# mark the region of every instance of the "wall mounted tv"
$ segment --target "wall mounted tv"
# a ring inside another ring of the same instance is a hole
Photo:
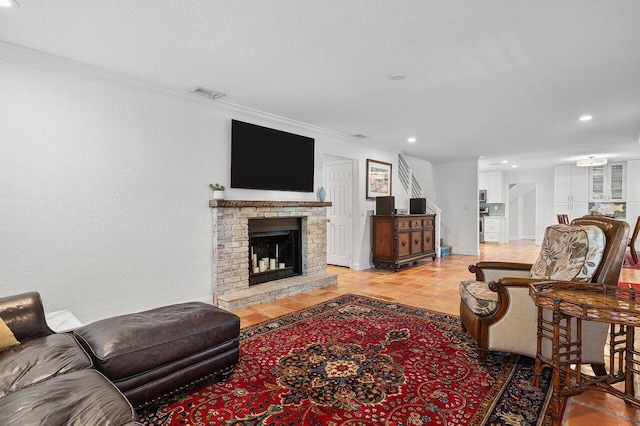
[[[235,120],[232,120],[231,181],[231,188],[310,192],[314,191],[313,179],[314,173],[314,139]]]

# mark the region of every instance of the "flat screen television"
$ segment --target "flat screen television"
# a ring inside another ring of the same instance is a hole
[[[235,120],[232,120],[231,155],[231,188],[237,188],[286,191],[314,192],[313,178],[314,174],[314,149],[315,139]]]

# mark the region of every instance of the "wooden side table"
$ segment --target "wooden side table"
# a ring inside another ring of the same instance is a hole
[[[598,284],[584,283],[547,282],[531,283],[529,293],[538,308],[538,337],[534,381],[535,386],[539,385],[541,372],[545,368],[553,368],[553,392],[550,410],[553,424],[559,424],[562,402],[566,397],[581,393],[588,388],[594,387],[612,394],[623,399],[628,404],[640,410],[640,400],[634,396],[633,382],[635,373],[640,373],[640,362],[633,358],[640,353],[634,349],[634,327],[640,326],[640,293],[632,289],[610,288]],[[582,320],[611,323],[610,334],[610,356],[608,374],[601,376],[592,376],[581,372]],[[551,342],[551,354],[543,353],[544,339]],[[624,392],[613,387],[613,383],[625,382]],[[545,309],[552,312],[552,320],[545,319],[543,314]]]

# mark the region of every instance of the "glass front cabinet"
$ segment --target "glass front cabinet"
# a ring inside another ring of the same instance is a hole
[[[589,175],[589,202],[622,202],[626,200],[626,163],[612,163],[605,165],[591,167]]]

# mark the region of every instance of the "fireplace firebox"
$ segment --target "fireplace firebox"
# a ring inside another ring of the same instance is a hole
[[[264,218],[248,220],[249,240],[249,286],[302,274],[302,260],[301,217],[286,217],[284,218]]]

